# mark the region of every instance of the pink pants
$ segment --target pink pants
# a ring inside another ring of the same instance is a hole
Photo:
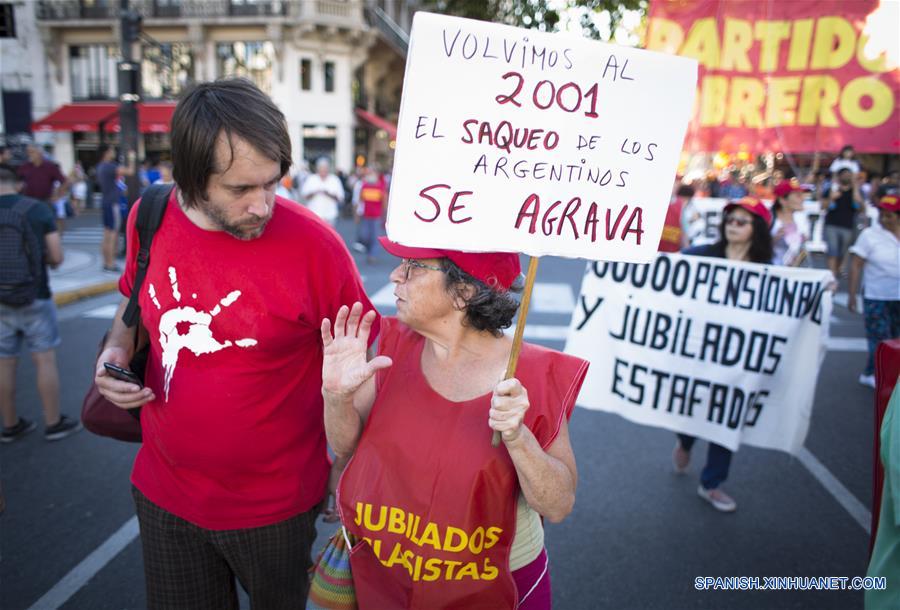
[[[511,573],[513,577],[518,591],[519,601],[518,610],[550,610],[552,606],[552,594],[548,560],[546,549],[543,549],[537,558],[529,564]]]

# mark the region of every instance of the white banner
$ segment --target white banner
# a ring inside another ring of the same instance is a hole
[[[602,43],[568,35],[546,33],[478,21],[418,12],[414,18],[406,68],[387,221],[388,236],[401,244],[475,251],[496,250],[603,260],[649,261],[655,255],[695,94],[697,67],[695,60]]]
[[[803,445],[807,433],[818,372],[824,357],[832,304],[828,285],[832,279],[829,271],[732,262],[724,259],[677,255],[660,255],[652,264],[598,263],[588,264],[578,305],[572,321],[565,351],[592,362],[578,402],[583,407],[616,413],[634,422],[697,436],[736,450],[741,443],[796,453]]]

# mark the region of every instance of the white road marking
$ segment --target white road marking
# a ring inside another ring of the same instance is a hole
[[[63,605],[127,546],[139,536],[138,518],[134,516],[121,527],[96,549],[86,557],[29,608],[29,610],[56,610]]]
[[[87,318],[104,319],[113,319],[118,308],[118,304],[110,304],[98,307],[85,312],[82,315]]]
[[[868,534],[870,533],[871,515],[870,511],[808,450],[804,447],[797,456],[800,461],[813,476],[837,501],[864,530]]]
[[[867,342],[865,338],[843,337],[829,337],[826,344],[828,351],[847,352],[868,352]]]

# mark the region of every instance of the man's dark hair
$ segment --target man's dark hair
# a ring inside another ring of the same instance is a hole
[[[16,171],[13,167],[5,163],[0,165],[0,183],[9,185],[13,185],[17,183],[19,179]]]
[[[109,151],[114,148],[112,147],[114,146],[107,144],[103,144],[105,145],[101,145],[98,149],[98,157],[101,161],[103,158],[107,153]]]
[[[284,115],[265,93],[246,78],[229,78],[199,84],[188,90],[175,109],[171,124],[171,138],[173,173],[174,180],[184,195],[184,205],[191,206],[198,199],[205,199],[209,176],[226,171],[233,161],[235,137],[242,139],[267,158],[280,163],[282,177],[287,173],[291,164],[291,144]],[[226,167],[215,167],[216,143],[221,134],[227,137],[231,148],[231,159]]]
[[[502,330],[510,327],[520,303],[513,295],[522,292],[524,285],[521,276],[515,280],[508,291],[499,291],[493,289],[464,271],[447,257],[440,260],[444,273],[446,290],[454,297],[462,299],[465,303],[465,314],[464,323],[480,331],[487,331],[497,337],[503,336]]]
[[[763,218],[752,213],[752,229],[751,244],[748,253],[750,261],[756,263],[771,264],[774,254],[772,238],[769,225]],[[720,240],[713,245],[712,249],[715,256],[725,257],[727,242],[725,233],[727,220],[727,215],[723,214],[720,229]]]

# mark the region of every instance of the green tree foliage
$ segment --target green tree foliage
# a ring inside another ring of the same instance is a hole
[[[646,12],[648,0],[566,0],[562,9],[554,8],[562,3],[548,0],[424,0],[423,9],[463,17],[501,23],[510,25],[547,31],[555,31],[560,23],[561,13],[568,12],[577,16],[584,35],[597,39],[604,39],[612,36],[621,22],[626,11],[635,10]],[[608,20],[609,28],[603,32],[598,28],[597,17],[602,23]]]

